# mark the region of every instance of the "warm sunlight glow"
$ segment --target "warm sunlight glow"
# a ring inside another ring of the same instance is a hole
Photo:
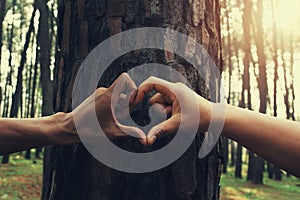
[[[280,0],[278,4],[277,10],[277,14],[279,22],[281,28],[285,29],[286,28],[290,28],[297,17],[299,17],[299,15],[300,1],[298,0]]]
[[[268,27],[272,26],[273,24],[273,16],[272,18],[273,13],[272,8],[274,8],[275,24],[276,22],[278,26],[283,32],[291,30],[292,26],[295,26],[299,21],[298,22],[300,15],[299,11],[300,5],[300,1],[298,0],[279,0],[274,2],[272,6],[272,1],[264,1],[264,24]]]

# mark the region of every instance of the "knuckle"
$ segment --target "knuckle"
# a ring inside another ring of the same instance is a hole
[[[128,73],[124,72],[119,76],[124,77],[128,77],[129,76]]]
[[[127,79],[126,80],[130,79],[130,77],[128,73],[124,72],[119,76],[123,79]]]
[[[186,85],[184,83],[180,82],[176,82],[175,85],[179,87],[184,87]]]
[[[151,76],[146,80],[149,82],[153,82],[158,79],[156,78],[158,77],[152,76]]]
[[[100,95],[101,94],[107,90],[108,89],[104,87],[101,87],[97,88],[95,92],[97,94],[95,95]]]

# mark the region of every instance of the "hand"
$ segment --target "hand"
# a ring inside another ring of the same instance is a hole
[[[166,112],[170,117],[170,118],[163,122],[155,126],[151,129],[147,135],[147,144],[152,145],[155,141],[158,138],[166,136],[170,134],[175,134],[181,124],[186,132],[197,123],[198,129],[199,131],[203,132],[207,131],[210,121],[211,115],[211,111],[212,103],[198,95],[188,87],[182,83],[173,83],[160,79],[156,77],[150,77],[139,86],[138,91],[135,98],[131,103],[136,104],[142,100],[145,94],[154,90],[157,92],[150,100],[150,105],[161,104],[156,108],[164,108],[156,110],[160,113]],[[200,121],[196,122],[195,120],[200,113]],[[197,108],[193,107],[195,106],[193,101],[195,99]]]
[[[124,73],[118,77],[118,79],[108,88],[102,87],[98,89],[89,97],[82,103],[71,113],[73,116],[76,115],[76,126],[77,127],[73,126],[73,132],[79,129],[86,134],[91,134],[91,140],[93,140],[93,134],[99,132],[98,127],[94,127],[93,124],[91,126],[91,121],[93,121],[93,116],[90,114],[93,113],[95,108],[98,121],[103,131],[109,139],[113,139],[117,137],[122,137],[130,135],[140,138],[142,143],[146,145],[146,140],[141,139],[146,137],[143,131],[136,127],[126,126],[122,125],[117,119],[122,119],[128,117],[129,109],[128,105],[130,100],[129,98],[133,98],[137,88],[134,82],[132,81],[127,73]]]

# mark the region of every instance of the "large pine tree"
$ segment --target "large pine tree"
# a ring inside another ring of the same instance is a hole
[[[72,88],[78,68],[91,50],[98,44],[113,35],[129,29],[140,27],[168,27],[193,37],[206,48],[208,52],[220,68],[222,63],[221,54],[220,22],[219,17],[220,9],[218,0],[209,1],[201,0],[194,1],[154,0],[142,0],[138,1],[122,0],[61,0],[59,4],[59,17],[57,55],[55,75],[55,87],[54,91],[55,111],[71,111],[71,102]],[[100,163],[89,154],[81,144],[61,147],[53,147],[50,151],[46,151],[43,193],[42,199],[127,199],[136,200],[140,199],[147,200],[162,199],[166,200],[183,199],[219,199],[219,183],[221,168],[221,158],[222,154],[219,142],[208,156],[202,159],[197,158],[203,135],[199,134],[191,146],[184,155],[172,164],[165,168],[154,172],[142,174],[133,174],[116,171]],[[99,84],[107,87],[118,75],[132,67],[145,63],[155,62],[169,65],[179,70],[187,77],[195,91],[208,98],[209,92],[199,75],[185,60],[175,55],[168,58],[169,53],[161,50],[146,49],[132,52],[121,57],[114,62],[101,80]],[[119,141],[124,148],[130,147],[138,150],[144,150],[139,142],[129,138]],[[144,111],[136,115],[136,120],[140,123],[147,121],[147,115]],[[156,146],[166,143],[171,138],[165,138],[155,144]]]

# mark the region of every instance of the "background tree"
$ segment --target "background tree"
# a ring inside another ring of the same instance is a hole
[[[266,61],[264,53],[263,32],[263,25],[262,21],[263,13],[263,4],[262,0],[257,0],[257,4],[256,23],[257,35],[255,36],[256,40],[257,55],[258,59],[259,76],[258,81],[259,97],[260,101],[259,112],[266,114],[267,98],[267,94],[268,88],[266,76]],[[253,183],[260,184],[264,183],[263,182],[264,161],[261,157],[257,155],[252,155],[254,156],[251,156],[253,160],[253,167],[252,178],[251,175],[248,176],[248,180],[251,179]]]
[[[2,43],[3,36],[3,21],[5,17],[6,5],[6,0],[2,0],[0,3],[0,83],[2,79],[1,66],[2,52],[2,48],[3,42]],[[1,109],[2,97],[2,88],[0,85],[0,107]]]

